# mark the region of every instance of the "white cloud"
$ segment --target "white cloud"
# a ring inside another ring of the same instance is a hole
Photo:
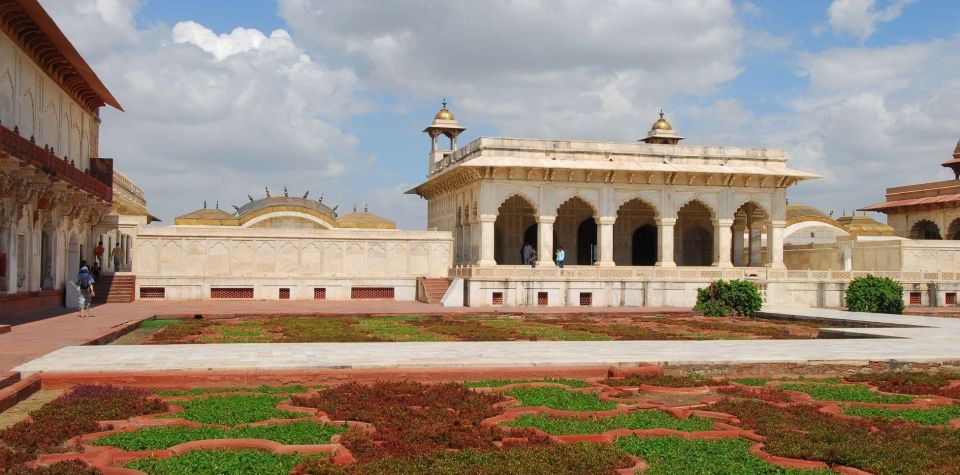
[[[327,203],[357,201],[364,191],[354,190],[347,177],[361,168],[353,162],[370,162],[356,151],[357,139],[338,125],[371,107],[362,97],[364,85],[350,68],[329,66],[310,55],[282,29],[267,35],[255,29],[237,28],[226,34],[217,34],[197,22],[180,22],[171,28],[161,24],[138,30],[132,21],[140,3],[99,0],[46,0],[44,5],[58,23],[78,32],[72,39],[127,111],[102,110],[101,155],[117,158],[116,165],[146,189],[149,207],[166,221],[200,207],[205,198],[212,206],[217,199],[229,211],[231,203],[241,205],[248,193],[259,196],[266,184],[276,193],[285,185],[297,196],[310,189],[314,198],[325,193]],[[100,41],[91,30],[110,38],[135,37],[136,41]],[[124,14],[109,14],[109,5],[126,5]]]
[[[738,75],[743,32],[730,1],[656,0],[629,2],[588,2],[533,0],[485,2],[482,8],[471,2],[447,2],[442,5],[421,0],[386,2],[369,1],[280,0],[280,13],[296,35],[316,49],[350,62],[373,88],[417,99],[451,97],[453,110],[467,127],[480,123],[493,125],[506,133],[522,135],[633,139],[643,134],[659,108],[679,96],[711,94]]]
[[[875,0],[834,0],[828,8],[829,24],[834,33],[848,35],[856,37],[862,42],[869,38],[874,32],[878,23],[892,21],[900,16],[904,7],[916,0],[893,0],[885,8],[877,9],[875,5]]]

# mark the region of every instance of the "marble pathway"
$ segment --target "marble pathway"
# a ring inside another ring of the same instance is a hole
[[[65,347],[13,368],[25,374],[40,372],[90,372],[247,369],[254,370],[349,368],[499,367],[572,365],[701,364],[785,363],[897,361],[924,362],[960,361],[960,319],[932,317],[865,314],[823,309],[766,308],[764,313],[773,316],[823,319],[826,327],[843,327],[865,323],[903,325],[896,328],[854,328],[842,331],[882,338],[795,340],[637,341],[581,342],[414,342],[404,343],[327,343],[101,346],[75,346]]]

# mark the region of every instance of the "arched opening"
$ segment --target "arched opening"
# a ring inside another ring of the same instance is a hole
[[[7,254],[11,244],[11,236],[12,230],[9,228],[0,227],[0,292],[6,293],[8,290],[8,281],[11,274],[11,262],[12,256]]]
[[[960,217],[951,222],[948,228],[948,235],[947,239],[954,240],[960,240]]]
[[[586,218],[578,225],[577,232],[576,265],[591,265],[599,258],[596,254],[597,238],[597,225],[595,219],[591,218]]]
[[[456,213],[456,222],[454,231],[455,247],[456,251],[455,256],[455,263],[464,263],[467,259],[465,255],[465,249],[464,228],[462,222],[462,209],[458,206]]]
[[[528,201],[519,195],[514,195],[502,203],[498,210],[498,214],[494,226],[494,257],[497,265],[522,265],[522,250],[525,244],[537,245],[536,234],[537,224],[535,218],[535,207]],[[532,237],[530,230],[531,226],[533,230]]]
[[[563,247],[566,254],[566,260],[567,264],[584,265],[592,265],[592,259],[597,242],[596,212],[590,204],[580,197],[574,197],[561,204],[557,211],[557,217],[554,225],[555,235],[554,246]]]
[[[938,240],[942,239],[939,228],[936,224],[929,220],[924,219],[915,223],[911,229],[910,238],[920,240]]]
[[[53,264],[53,256],[55,252],[54,248],[55,244],[53,237],[54,230],[45,226],[41,233],[40,260],[40,288],[46,290],[54,288]]]
[[[631,248],[632,252],[631,259],[631,264],[635,266],[654,266],[657,260],[658,250],[658,231],[656,226],[652,224],[646,224],[637,228],[634,232],[631,241]]]
[[[639,199],[633,199],[621,205],[617,212],[616,220],[613,226],[613,251],[614,263],[619,266],[651,266],[656,264],[658,244],[657,229],[655,224],[656,212],[652,206]]]
[[[743,266],[758,267],[763,265],[766,260],[764,252],[764,244],[767,240],[765,223],[770,217],[765,209],[753,202],[747,202],[739,207],[734,214],[734,222],[732,228],[732,248],[731,261],[734,266]]]
[[[710,266],[713,262],[713,237],[714,231],[712,221],[712,213],[709,207],[699,201],[695,200],[683,206],[677,213],[678,218],[675,228],[675,243],[674,258],[678,266]]]

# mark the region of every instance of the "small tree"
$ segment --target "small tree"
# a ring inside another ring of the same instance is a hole
[[[742,316],[751,316],[762,307],[762,297],[756,285],[750,281],[742,280],[735,280],[729,281],[717,280],[705,288],[697,289],[697,303],[693,310],[703,312],[705,316],[716,317],[729,316],[735,313]]]
[[[901,314],[904,308],[903,288],[900,283],[889,278],[869,275],[853,279],[845,290],[845,301],[847,308],[851,311],[877,313]]]

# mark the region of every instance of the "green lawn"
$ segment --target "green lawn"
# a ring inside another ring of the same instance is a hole
[[[469,388],[488,387],[499,387],[513,384],[524,383],[531,383],[542,382],[560,384],[575,388],[580,388],[589,387],[588,383],[582,380],[574,380],[562,378],[543,378],[539,379],[528,379],[506,380],[490,380],[468,381],[463,383],[464,386]]]
[[[203,423],[229,425],[258,422],[273,418],[287,419],[303,417],[307,414],[283,411],[276,408],[277,403],[287,398],[270,395],[238,395],[236,396],[212,396],[177,402],[176,405],[183,406],[185,410],[172,416],[178,418]]]
[[[960,417],[960,405],[948,405],[940,407],[924,409],[897,409],[875,408],[856,406],[847,407],[843,409],[843,414],[865,417],[902,420],[917,423],[923,425],[944,425],[948,423],[952,420]]]
[[[884,394],[871,391],[868,387],[859,385],[836,385],[817,383],[790,383],[778,385],[780,389],[798,391],[810,395],[814,400],[823,401],[854,402],[885,403],[909,403],[914,399],[909,396]]]
[[[612,402],[601,401],[596,393],[584,393],[569,391],[562,388],[552,387],[542,388],[515,388],[505,393],[517,398],[523,406],[542,406],[559,410],[586,411],[593,411],[608,410],[616,408],[616,403]]]
[[[658,410],[638,410],[631,413],[598,419],[586,419],[566,417],[557,417],[543,414],[531,415],[523,415],[514,420],[503,424],[512,427],[535,427],[553,435],[586,434],[595,434],[617,429],[649,429],[660,428],[684,431],[707,431],[712,429],[713,424],[712,420],[694,416],[684,419],[677,418],[665,412]]]
[[[743,439],[687,440],[677,437],[660,437],[654,438],[625,437],[617,439],[615,445],[626,452],[644,459],[650,467],[643,475],[676,475],[680,474],[715,475],[824,475],[835,473],[829,470],[806,470],[788,469],[772,464],[750,454],[748,450],[751,443]]]
[[[286,474],[307,457],[295,454],[276,454],[264,451],[250,450],[227,451],[223,450],[197,450],[165,459],[149,458],[135,460],[125,466],[154,475],[247,475]]]
[[[131,432],[113,434],[92,441],[92,445],[117,447],[128,451],[151,450],[161,450],[186,442],[208,439],[238,439],[245,438],[270,440],[289,445],[325,444],[330,442],[331,436],[345,432],[347,428],[343,426],[309,421],[299,421],[294,423],[263,426],[250,426],[227,429],[215,427],[200,427],[196,428],[184,426],[149,427]]]

